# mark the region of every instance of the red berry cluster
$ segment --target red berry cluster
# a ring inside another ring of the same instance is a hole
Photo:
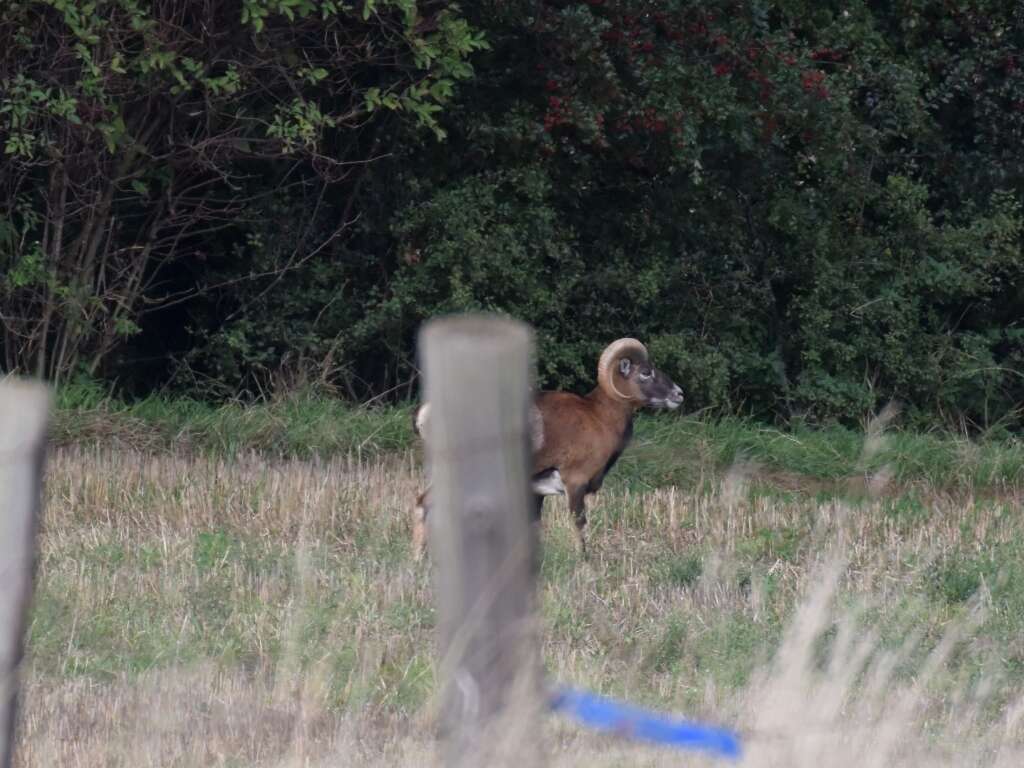
[[[750,83],[759,106],[755,111],[762,139],[768,143],[781,131],[797,133],[807,144],[814,140],[814,134],[791,122],[786,106],[774,104],[777,85],[783,66],[793,68],[804,92],[824,101],[830,98],[825,68],[848,59],[848,52],[824,46],[803,54],[797,52],[800,44],[791,32],[789,41],[758,38],[731,39],[711,14],[698,12],[685,15],[661,11],[626,13],[603,0],[587,0],[593,15],[609,23],[600,34],[606,52],[628,66],[643,69],[663,66],[663,58],[676,47],[672,44],[684,45],[689,59],[711,55],[710,69],[713,77],[737,76]],[[618,80],[583,81],[587,70],[566,51],[566,36],[561,34],[558,13],[542,14],[536,28],[543,33],[548,65],[538,64],[538,90],[546,100],[542,129],[549,133],[560,127],[575,127],[577,139],[596,149],[608,148],[608,135],[616,135],[637,163],[648,143],[629,143],[630,136],[651,137],[665,134],[669,144],[679,152],[685,149],[682,114],[649,107],[637,110],[634,102],[621,93]],[[541,150],[545,155],[555,152],[555,144],[546,139]],[[1004,65],[1009,72],[1017,68],[1016,60],[1010,56]],[[584,92],[590,95],[584,100],[575,97]]]
[[[811,53],[810,58],[815,61],[829,62],[833,62],[837,63],[845,60],[845,56],[844,52],[838,50],[826,48],[822,48]]]
[[[668,128],[668,122],[664,117],[659,115],[653,107],[648,107],[639,113],[622,117],[616,123],[616,130],[623,135],[645,131],[658,134],[666,132]],[[681,118],[681,113],[677,113],[677,118]],[[677,129],[673,129],[674,134]]]
[[[571,124],[572,111],[562,98],[558,96],[553,95],[548,98],[548,109],[545,115],[543,124],[544,130],[549,132],[557,126]]]
[[[809,70],[804,72],[801,78],[801,84],[805,92],[809,93],[813,93],[821,99],[826,99],[830,96],[827,88],[824,84],[825,74],[818,70]]]

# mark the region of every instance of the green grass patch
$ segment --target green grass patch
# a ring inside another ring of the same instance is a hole
[[[961,552],[951,553],[934,564],[930,572],[930,584],[935,594],[951,605],[964,603],[977,596],[989,602],[997,615],[1024,615],[1024,544],[1016,542],[994,545],[979,553]]]
[[[792,562],[796,560],[800,550],[801,545],[805,543],[803,534],[799,530],[792,528],[762,528],[751,536],[738,540],[736,547],[737,555],[746,560],[757,562],[773,562],[777,560]]]
[[[673,484],[689,490],[703,481],[710,483],[728,469],[744,465],[753,472],[753,480],[765,488],[779,485],[778,472],[798,487],[804,479],[807,491],[821,491],[821,485],[888,470],[897,484],[923,484],[932,488],[1004,491],[1024,487],[1024,443],[1017,439],[970,440],[950,434],[908,432],[894,429],[867,452],[864,433],[843,427],[811,428],[799,425],[784,431],[733,417],[703,420],[673,414],[644,412],[638,416],[634,440],[607,480],[610,486],[641,491]],[[53,435],[56,443],[94,443],[131,446],[155,451],[188,449],[225,457],[251,451],[298,458],[351,453],[367,457],[407,450],[417,444],[411,425],[413,405],[358,407],[336,399],[298,394],[268,402],[212,404],[184,398],[172,399],[154,396],[131,403],[108,396],[94,383],[78,382],[59,389]]]
[[[671,553],[658,559],[654,564],[651,570],[652,576],[652,583],[666,585],[679,588],[688,588],[696,585],[699,581],[703,572],[703,556],[698,552],[689,552],[681,554]]]
[[[999,492],[1024,488],[1024,442],[1017,439],[967,439],[959,435],[890,430],[875,444],[869,445],[863,432],[838,426],[818,428],[797,426],[785,431],[730,417],[713,420],[695,420],[668,414],[641,413],[637,420],[634,441],[613,473],[615,482],[640,490],[672,484],[690,488],[731,468],[744,468],[753,481],[766,487],[788,482],[811,491],[827,488],[846,493],[841,481],[869,476],[885,469],[897,485],[920,484],[935,490],[963,489]]]
[[[98,443],[123,445],[156,451],[185,449],[225,456],[252,451],[299,458],[345,453],[366,457],[405,450],[412,445],[411,407],[355,407],[340,400],[299,394],[273,401],[249,404],[231,403],[217,405],[184,398],[149,397],[132,403],[106,396],[87,382],[64,386],[57,392],[57,410],[51,435],[57,443]]]

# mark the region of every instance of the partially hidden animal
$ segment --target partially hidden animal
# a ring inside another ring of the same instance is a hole
[[[535,395],[530,415],[533,458],[531,475],[535,520],[539,520],[545,496],[564,494],[574,518],[579,549],[586,556],[584,530],[587,522],[585,500],[588,495],[596,493],[632,437],[634,413],[642,407],[676,409],[683,403],[683,391],[664,373],[653,366],[646,347],[634,338],[623,338],[609,344],[600,357],[597,368],[597,387],[584,396],[562,391],[541,391]],[[413,548],[418,557],[425,551],[427,540],[426,522],[429,509],[429,487],[418,495],[413,510]],[[430,407],[426,402],[414,413],[414,429],[423,437],[428,428]]]

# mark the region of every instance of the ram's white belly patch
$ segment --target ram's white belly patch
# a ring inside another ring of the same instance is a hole
[[[540,477],[534,478],[531,482],[533,493],[544,496],[564,494],[566,489],[562,480],[560,474],[557,470],[553,471]]]

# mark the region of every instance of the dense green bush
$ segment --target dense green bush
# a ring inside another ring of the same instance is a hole
[[[369,171],[361,196],[361,229],[331,257],[261,300],[260,307],[221,331],[213,347],[235,359],[235,373],[281,363],[280,350],[264,360],[249,347],[273,338],[284,350],[300,335],[309,362],[342,353],[355,392],[379,391],[408,380],[414,371],[413,344],[417,324],[434,314],[473,308],[509,312],[538,328],[541,375],[546,385],[586,387],[601,344],[619,335],[638,334],[688,391],[691,405],[807,419],[859,419],[892,397],[904,402],[914,419],[963,418],[976,425],[1019,424],[1012,410],[1024,397],[1024,345],[1020,199],[1024,80],[1015,57],[1023,39],[1020,19],[1003,3],[973,3],[955,11],[938,2],[908,3],[897,9],[873,3],[592,3],[480,4],[474,21],[486,30],[492,49],[474,59],[478,76],[443,119],[449,137],[442,146],[395,135],[388,143],[406,151]]]

